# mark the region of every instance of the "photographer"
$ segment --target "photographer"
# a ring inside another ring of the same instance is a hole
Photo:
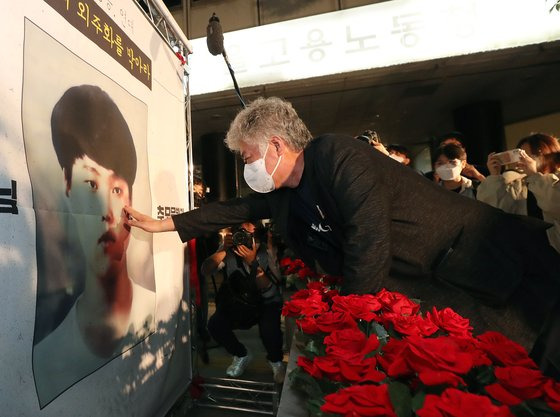
[[[212,337],[234,357],[226,372],[229,377],[238,377],[245,371],[252,357],[245,346],[239,341],[233,331],[235,329],[248,329],[258,324],[260,337],[267,352],[267,358],[272,368],[275,382],[282,383],[285,374],[282,347],[281,316],[282,300],[280,292],[269,266],[269,254],[272,250],[267,243],[261,244],[255,223],[245,222],[232,232],[225,235],[223,245],[202,263],[201,272],[205,275],[210,275],[220,270],[224,271],[224,280],[216,296],[216,311],[208,323],[208,329]]]
[[[517,145],[519,160],[512,164],[504,165],[498,154],[492,153],[488,156],[488,167],[491,174],[479,185],[477,199],[490,205],[501,209],[509,213],[524,215],[541,219],[554,224],[554,228],[549,228],[547,232],[551,245],[560,253],[560,239],[557,225],[560,221],[560,214],[558,208],[560,201],[560,188],[558,174],[560,167],[556,162],[560,146],[557,138],[548,135],[537,133],[521,139]],[[502,172],[504,166],[513,168]]]
[[[382,144],[376,131],[369,130],[365,130],[364,132],[354,138],[367,143],[375,149],[389,157],[389,153],[385,146]]]

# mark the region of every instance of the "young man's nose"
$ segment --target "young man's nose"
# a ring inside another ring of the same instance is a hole
[[[102,222],[106,222],[110,225],[114,223],[115,219],[114,214],[114,204],[111,198],[110,192],[109,194],[108,192],[104,199],[103,197],[102,204]]]

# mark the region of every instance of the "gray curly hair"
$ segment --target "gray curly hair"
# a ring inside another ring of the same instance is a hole
[[[300,151],[304,149],[313,137],[290,103],[282,99],[275,97],[265,98],[259,97],[238,113],[232,122],[225,139],[226,146],[233,151],[239,151],[241,142],[248,145],[258,145],[259,149],[263,152],[271,136],[277,136],[282,138],[293,151]]]

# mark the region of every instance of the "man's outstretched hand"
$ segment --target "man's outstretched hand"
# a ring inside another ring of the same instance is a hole
[[[155,233],[157,232],[174,231],[175,227],[173,222],[171,218],[166,218],[162,220],[158,220],[153,218],[138,211],[129,206],[125,206],[123,209],[125,214],[126,223],[131,226],[136,227],[148,232]]]

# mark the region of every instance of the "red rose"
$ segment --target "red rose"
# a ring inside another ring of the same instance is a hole
[[[285,268],[283,273],[287,275],[295,273],[300,269],[304,267],[305,267],[305,265],[302,260],[298,259],[292,260],[289,258],[283,258],[280,262],[280,266],[284,268]]]
[[[512,366],[508,367],[498,367],[493,370],[498,382],[485,387],[486,391],[495,399],[507,405],[515,405],[520,403],[525,400],[537,398],[541,397],[544,392],[544,386],[546,379],[539,370],[530,369],[518,366]]]
[[[335,289],[327,291],[323,295],[323,301],[328,302],[326,303],[332,302],[332,298],[339,295],[339,291]]]
[[[359,383],[368,382],[379,382],[385,379],[386,375],[382,372],[376,370],[376,362],[375,357],[358,359],[356,356],[346,358],[329,355],[315,357],[313,361],[314,365],[320,370],[324,377],[328,378],[334,381]]]
[[[514,417],[507,406],[497,406],[493,404],[488,397],[464,392],[454,388],[448,388],[439,396],[430,394],[426,395],[424,402],[423,407],[415,413],[420,417]]]
[[[319,281],[311,281],[306,284],[307,289],[320,291],[322,294],[325,290],[325,284]]]
[[[545,398],[546,402],[551,409],[559,413],[560,413],[560,382],[557,382],[551,379],[548,379],[544,386]]]
[[[381,309],[381,304],[376,297],[370,294],[363,295],[359,295],[337,296],[332,298],[332,311],[341,311],[349,313],[355,320],[361,319],[369,322],[378,316],[374,313]]]
[[[478,366],[491,365],[493,361],[491,361],[483,350],[479,348],[479,342],[471,336],[466,336],[464,337],[453,337],[454,342],[458,345],[460,350],[464,352],[468,353],[472,356],[473,360],[473,366],[478,367]]]
[[[503,335],[501,333],[489,331],[478,336],[479,346],[496,364],[507,366],[520,366],[534,369],[538,368],[534,361],[530,359],[526,350],[520,345],[514,342]]]
[[[291,300],[300,299],[307,299],[314,296],[318,296],[321,297],[322,295],[322,291],[317,289],[309,288],[311,289],[303,289],[296,292],[291,296]]]
[[[451,335],[458,336],[471,336],[473,328],[470,324],[468,319],[464,318],[455,312],[450,308],[445,308],[439,311],[433,306],[432,312],[427,312],[427,318],[432,321],[435,325],[444,330]]]
[[[321,408],[322,412],[354,417],[373,417],[377,416],[396,417],[394,410],[389,397],[387,384],[379,385],[357,385],[342,389],[335,393],[325,396],[325,403]]]
[[[290,266],[291,265],[293,261],[288,257],[284,257],[279,261],[279,265],[281,268],[285,268]]]
[[[309,334],[316,334],[320,332],[319,328],[317,326],[315,317],[311,316],[306,316],[304,317],[296,320],[296,324],[304,333]]]
[[[453,337],[424,338],[412,336],[396,343],[392,339],[383,349],[383,353],[378,359],[380,364],[387,372],[390,377],[400,377],[417,373],[419,378],[425,383],[438,384],[447,383],[455,386],[460,383],[464,384],[463,380],[457,375],[465,375],[473,366],[473,359],[471,354],[462,350],[460,344],[455,341]]]
[[[319,275],[312,269],[306,266],[305,266],[297,272],[299,278],[302,279],[308,278],[313,279],[318,279]]]
[[[322,374],[320,370],[318,369],[314,363],[314,361],[304,356],[299,356],[297,360],[297,365],[302,368],[305,372],[318,379],[322,378]]]
[[[316,290],[301,290],[292,296],[290,301],[285,302],[282,310],[282,314],[288,317],[313,316],[328,311],[328,304],[322,301],[322,294]]]
[[[464,380],[460,377],[452,372],[446,371],[441,371],[429,369],[426,369],[418,373],[418,378],[423,384],[427,386],[446,385],[450,385],[456,387],[462,384],[465,384]]]
[[[293,261],[290,258],[286,257],[287,258],[283,258],[277,263],[281,266],[279,267],[285,268],[291,265]]]
[[[409,336],[413,335],[420,336],[429,336],[438,331],[438,328],[432,321],[425,319],[420,315],[403,315],[390,312],[386,312],[380,317],[380,321],[386,326],[391,323],[395,331],[396,331],[402,335]]]
[[[335,285],[339,285],[342,283],[343,279],[343,277],[341,276],[325,275],[322,277],[322,281],[327,285],[331,286]]]
[[[406,360],[408,344],[407,340],[390,339],[386,345],[382,349],[382,354],[377,354],[376,357],[381,366],[390,376],[397,375],[405,375],[411,373],[411,371]]]
[[[385,311],[393,312],[397,314],[406,315],[416,315],[420,309],[420,305],[412,301],[407,297],[400,293],[387,291],[386,289],[382,289],[381,291],[376,294],[377,299],[379,300],[383,307]]]
[[[316,318],[316,323],[320,331],[327,333],[330,333],[336,330],[339,330],[347,328],[352,328],[357,327],[357,323],[349,314],[342,312],[336,312],[328,311],[321,314]]]
[[[349,329],[337,330],[324,338],[324,342],[326,346],[326,353],[332,356],[347,358],[353,357],[360,360],[366,355],[376,350],[379,346],[379,342],[376,335],[374,335],[367,337],[363,332],[356,328],[351,328]]]

